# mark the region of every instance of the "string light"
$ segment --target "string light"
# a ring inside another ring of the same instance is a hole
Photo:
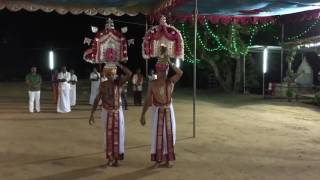
[[[235,54],[239,54],[244,55],[248,54],[249,48],[253,44],[254,40],[254,38],[258,32],[266,30],[266,28],[273,24],[278,18],[278,17],[274,19],[274,20],[264,24],[256,24],[250,27],[249,32],[250,33],[249,38],[248,44],[241,50],[240,51],[241,47],[239,44],[236,30],[235,25],[231,24],[231,43],[229,47],[229,48],[225,45],[222,42],[220,37],[214,33],[213,29],[209,24],[207,20],[205,20],[204,25],[204,27],[209,36],[209,37],[213,39],[213,43],[217,45],[215,48],[209,48],[206,44],[202,39],[203,35],[201,35],[198,31],[197,36],[197,42],[199,42],[199,46],[203,49],[208,52],[223,51],[227,51],[228,53]],[[186,51],[186,56],[187,62],[193,63],[194,61],[193,54],[189,45],[187,37],[190,37],[185,30],[185,24],[182,24],[182,31],[183,37],[185,41]],[[286,39],[290,41],[295,40],[300,38],[312,30],[315,26],[319,24],[320,20],[320,19],[317,19],[311,26],[307,27],[304,31],[297,35],[286,38]],[[280,44],[280,39],[277,35],[272,37]],[[219,28],[219,25],[214,25],[215,28]],[[197,58],[197,62],[199,61]]]
[[[233,47],[234,51],[235,54],[238,53],[238,47],[237,49],[236,39],[235,28],[233,24],[231,26],[231,38],[232,42],[231,51]],[[232,50],[231,53],[233,53]]]
[[[218,44],[219,49],[222,50],[227,50],[227,49],[221,42],[219,37],[213,33],[213,32],[209,26],[209,24],[207,20],[205,20],[205,26],[206,30],[209,34]]]
[[[241,55],[245,55],[248,54],[249,48],[251,45],[252,47],[254,37],[258,31],[258,26],[254,26],[252,29],[251,27],[249,31],[250,33],[249,42],[247,47],[245,48],[244,52],[240,52]],[[265,27],[267,26],[263,26],[263,28]]]
[[[320,21],[320,19],[317,19],[311,26],[307,27],[304,31],[297,35],[286,38],[286,40],[291,41],[296,40],[300,38],[306,34],[314,28]]]
[[[231,30],[231,39],[232,43],[231,44],[231,48],[228,48],[222,44],[219,37],[213,33],[213,32],[209,26],[209,24],[206,20],[205,22],[205,26],[206,30],[209,34],[218,44],[219,50],[222,50],[227,51],[232,54],[237,54],[246,55],[248,52],[248,47],[252,45],[254,36],[255,36],[258,30],[258,26],[255,26],[249,30],[250,34],[249,43],[247,47],[243,49],[245,50],[243,51],[239,51],[238,47],[240,46],[238,44],[237,46],[236,30],[234,26],[235,25],[232,25]],[[269,24],[262,26],[259,28],[264,28],[273,23],[269,23]]]
[[[209,52],[212,52],[220,50],[220,49],[219,45],[217,48],[209,48],[205,46],[204,42],[203,42],[201,37],[199,33],[197,33],[197,39],[199,43],[202,47],[203,48],[205,48],[203,49]]]
[[[278,42],[276,43],[281,44],[280,38],[279,37],[274,35],[273,38]]]
[[[202,39],[201,35],[198,31],[196,38],[197,36],[197,41],[200,47],[201,48],[208,52],[222,51],[226,51],[231,54],[235,55],[239,54],[241,55],[245,55],[249,52],[249,47],[252,46],[254,38],[258,31],[264,30],[272,24],[273,24],[276,19],[273,21],[269,22],[265,24],[257,24],[249,28],[249,32],[250,34],[248,43],[242,51],[240,49],[241,47],[238,41],[239,37],[237,37],[237,30],[235,27],[235,25],[231,25],[231,43],[229,48],[227,48],[227,46],[223,44],[220,37],[214,33],[207,20],[205,20],[204,25],[204,27],[209,36],[209,37],[213,39],[213,43],[217,45],[215,48],[210,48],[206,45]],[[182,23],[181,31],[185,44],[185,48],[186,52],[185,57],[185,62],[193,63],[194,62],[194,58],[188,39],[188,37],[190,37],[188,33],[185,29],[185,25],[186,24]],[[219,25],[215,25],[214,24],[215,28],[219,28]],[[199,59],[195,60],[198,64],[199,60]]]
[[[185,61],[185,62],[192,63],[194,63],[194,59],[195,59],[193,55],[192,54],[191,48],[189,46],[188,40],[186,35],[188,35],[185,32],[185,26],[186,25],[182,24],[182,34],[185,44],[184,42],[186,51],[185,58],[186,56]],[[200,62],[200,60],[196,59],[196,63]]]

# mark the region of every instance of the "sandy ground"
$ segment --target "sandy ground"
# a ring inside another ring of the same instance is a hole
[[[210,95],[206,92],[199,95],[197,106],[197,137],[192,139],[192,102],[191,91],[185,90],[176,93],[176,98],[174,102],[177,120],[177,135],[176,154],[177,160],[174,167],[170,169],[165,168],[151,169],[152,164],[149,160],[150,142],[150,120],[146,127],[141,127],[138,121],[141,108],[130,106],[126,114],[126,149],[125,160],[121,162],[120,167],[103,169],[99,167],[105,162],[102,150],[102,133],[99,120],[100,114],[96,111],[96,123],[93,127],[88,125],[89,112],[90,108],[87,104],[87,93],[84,88],[78,91],[79,98],[78,105],[68,114],[57,114],[54,106],[51,102],[51,95],[49,91],[42,91],[42,112],[33,114],[27,112],[27,95],[23,84],[0,84],[0,179],[7,180],[11,179],[20,180],[28,179],[35,180],[83,180],[87,179],[98,180],[127,180],[150,179],[204,180],[221,179],[293,180],[297,179],[306,180],[315,180],[320,179],[320,108],[295,102],[291,103],[277,100],[263,100],[259,97],[249,96],[242,96]]]

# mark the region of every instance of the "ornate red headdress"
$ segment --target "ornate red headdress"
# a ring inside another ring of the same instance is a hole
[[[105,67],[116,68],[115,63],[117,62],[126,61],[128,60],[127,51],[127,43],[126,39],[123,35],[123,34],[115,30],[113,21],[109,18],[107,21],[105,29],[97,33],[97,34],[93,41],[92,46],[90,49],[86,50],[83,57],[85,61],[96,64],[106,63],[108,65]]]
[[[160,24],[156,26],[154,26],[146,32],[146,33],[143,39],[143,46],[142,50],[143,50],[142,54],[144,59],[148,59],[156,57],[160,57],[161,55],[160,51],[161,45],[165,45],[167,48],[167,55],[171,58],[184,60],[184,45],[182,36],[179,30],[177,29],[173,26],[167,24],[166,19],[163,15],[160,20]]]

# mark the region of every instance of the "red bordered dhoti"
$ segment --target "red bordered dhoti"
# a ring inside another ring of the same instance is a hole
[[[152,132],[151,155],[151,160],[160,162],[163,161],[174,161],[175,159],[174,147],[176,138],[176,130],[175,117],[173,107],[171,103],[167,106],[153,106],[152,125]]]
[[[107,110],[103,108],[102,107],[101,118],[102,126],[104,133],[103,143],[106,154],[106,158],[109,159],[112,157],[112,159],[117,160],[123,160],[124,156],[124,140],[125,136],[124,117],[123,112],[121,106],[119,110]]]

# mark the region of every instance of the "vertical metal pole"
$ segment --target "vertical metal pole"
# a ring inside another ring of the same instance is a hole
[[[264,69],[264,52],[263,50],[262,57],[262,95],[264,99],[265,89],[265,84],[264,83],[265,79],[264,74],[265,76]]]
[[[244,55],[243,58],[243,94],[247,93],[246,92],[246,55]]]
[[[197,82],[196,79],[197,75],[196,74],[196,69],[197,51],[197,27],[198,9],[198,2],[199,1],[195,0],[195,4],[194,19],[194,56],[193,73],[193,138],[197,137],[196,136],[196,87],[197,89],[196,82]]]
[[[145,66],[146,70],[145,68],[145,75],[147,79],[148,77],[148,61],[146,58]],[[149,31],[148,30],[148,21],[146,17],[146,23],[145,32]],[[148,82],[149,82],[149,81],[148,80]]]
[[[282,24],[281,27],[281,79],[280,81],[282,84],[283,80],[283,66],[284,52],[284,24]]]

